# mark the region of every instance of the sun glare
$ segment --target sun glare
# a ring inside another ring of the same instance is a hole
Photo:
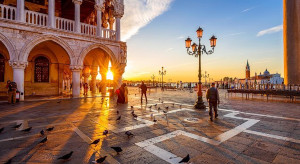
[[[98,73],[96,77],[96,80],[102,80],[102,77],[100,73],[100,67],[98,65]]]

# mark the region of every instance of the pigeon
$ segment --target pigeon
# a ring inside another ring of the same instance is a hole
[[[118,154],[123,151],[121,147],[112,147],[110,148],[114,149],[117,153]]]
[[[47,128],[46,131],[51,131],[55,128],[53,127],[49,127],[51,128]]]
[[[45,133],[44,130],[41,130],[40,132],[41,136],[44,136]]]
[[[58,159],[67,160],[72,156],[73,152],[72,150],[71,152],[58,158]]]
[[[102,157],[96,160],[97,163],[101,163],[104,162],[107,156],[103,156],[105,157]]]
[[[3,126],[0,130],[0,134],[4,129],[4,128]]]
[[[103,133],[103,135],[106,135],[107,137],[108,131],[109,130],[104,130]]]
[[[166,110],[170,109],[169,108],[169,106],[165,107]]]
[[[180,103],[180,108],[181,110],[182,106]]]
[[[153,122],[156,123],[157,121],[154,116]]]
[[[157,107],[157,104],[153,105],[156,107]]]
[[[174,107],[175,104],[173,102],[172,106]]]
[[[165,101],[161,101],[162,105],[164,102]]]
[[[126,131],[125,133],[128,137],[129,139],[130,136],[134,136],[133,133],[129,132],[131,131]]]
[[[100,139],[97,139],[93,141],[90,145],[94,144],[97,145],[99,143]]]
[[[165,114],[169,113],[167,111],[163,110],[163,113]]]
[[[161,109],[159,106],[157,110],[158,110],[158,113]]]
[[[12,159],[14,158],[10,158],[9,160],[4,163],[5,164],[11,164],[12,163]]]
[[[20,124],[13,126],[13,128],[19,128],[22,124],[21,122]]]
[[[134,119],[137,119],[138,116],[137,115],[133,113],[132,116],[133,114]]]
[[[32,129],[32,128],[33,127],[28,127],[30,128],[27,128],[21,131],[28,132]]]
[[[120,121],[121,117],[120,115],[119,117],[115,120]]]
[[[117,114],[119,114],[119,111],[117,109]]]
[[[46,136],[44,139],[39,142],[40,143],[44,143],[48,140]]]
[[[131,113],[133,116],[134,112],[134,111],[132,111]]]
[[[189,153],[187,156],[182,159],[179,163],[186,163],[190,160]]]
[[[133,109],[133,106],[131,106],[131,109]]]
[[[153,105],[149,106],[149,109],[153,108],[152,107],[152,106]]]

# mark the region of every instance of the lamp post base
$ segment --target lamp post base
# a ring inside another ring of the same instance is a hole
[[[198,96],[198,98],[194,106],[195,109],[205,110],[206,109],[206,105],[205,107],[202,97],[203,96]]]

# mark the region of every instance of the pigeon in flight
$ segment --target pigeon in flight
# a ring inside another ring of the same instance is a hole
[[[44,136],[45,134],[44,130],[41,130],[40,132],[41,136]]]
[[[107,137],[108,131],[109,130],[104,130],[103,133],[103,135],[106,135]]]
[[[128,138],[135,135],[132,134],[134,133],[129,132],[131,131],[126,131],[125,133],[128,137]]]
[[[20,124],[13,126],[13,128],[19,128],[22,124],[21,122]]]
[[[97,139],[93,141],[90,145],[95,144],[93,145],[97,145],[99,143],[100,139]]]
[[[58,159],[67,160],[72,156],[73,152],[72,150],[71,152],[58,158]]]
[[[100,163],[104,162],[107,156],[103,156],[105,157],[102,157],[96,160],[96,163]]]
[[[110,148],[114,149],[117,153],[118,154],[123,151],[121,147],[112,147]]]
[[[179,163],[186,163],[190,160],[189,153],[187,156],[182,159]]]
[[[55,128],[53,127],[49,127],[51,128],[47,128],[46,131],[51,131]]]
[[[32,129],[32,128],[33,127],[29,127],[27,128],[21,131],[28,132]]]
[[[44,139],[39,142],[40,143],[44,143],[48,140],[46,136]]]

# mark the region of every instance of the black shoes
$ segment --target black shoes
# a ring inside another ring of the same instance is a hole
[[[216,119],[218,116],[218,114],[216,114],[215,117]]]

